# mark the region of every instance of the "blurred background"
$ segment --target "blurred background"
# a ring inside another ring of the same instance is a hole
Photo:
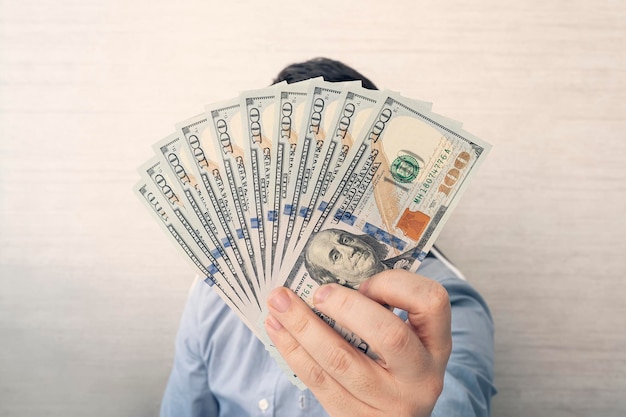
[[[173,124],[203,110],[204,104],[236,96],[239,91],[265,87],[286,64],[319,56],[343,60],[382,87],[397,90],[410,97],[434,102],[434,111],[462,121],[466,129],[494,146],[437,243],[487,299],[496,322],[496,385],[500,392],[493,401],[494,416],[626,416],[626,220],[626,4],[617,0],[437,1],[256,1],[0,0],[0,416],[155,416],[172,362],[174,336],[194,273],[131,192],[138,166],[152,155],[151,145],[173,131]]]

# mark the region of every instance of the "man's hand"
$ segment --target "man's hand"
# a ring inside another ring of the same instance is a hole
[[[429,416],[442,389],[445,369],[451,350],[450,304],[446,290],[435,281],[403,270],[387,270],[364,282],[357,291],[334,284],[321,286],[314,295],[314,302],[317,309],[335,319],[339,324],[360,336],[380,358],[376,362],[352,346],[324,322],[293,292],[283,287],[273,290],[268,301],[270,312],[265,326],[270,337],[291,368],[310,389],[331,416],[376,416],[413,417]],[[400,308],[408,312],[408,319],[406,323],[382,305],[384,304]]]

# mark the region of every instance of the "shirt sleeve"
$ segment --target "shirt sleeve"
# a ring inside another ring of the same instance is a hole
[[[479,293],[464,281],[453,276],[438,280],[447,290],[450,298],[452,313],[452,333],[453,347],[445,375],[443,391],[432,413],[433,417],[441,416],[452,417],[456,416],[471,417],[481,417],[490,415],[491,399],[496,392],[493,382],[494,328],[492,318],[487,305]]]
[[[218,416],[219,411],[217,402],[211,392],[207,377],[206,364],[201,356],[198,324],[199,320],[199,302],[200,292],[196,290],[198,285],[207,285],[198,279],[188,298],[176,338],[174,363],[161,404],[161,417],[211,417]]]

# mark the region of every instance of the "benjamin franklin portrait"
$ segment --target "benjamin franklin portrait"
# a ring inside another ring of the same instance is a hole
[[[357,289],[361,283],[371,276],[390,268],[407,267],[411,264],[413,259],[409,256],[404,254],[390,259],[386,259],[388,251],[387,247],[368,234],[357,235],[338,229],[327,229],[319,232],[311,237],[304,250],[304,264],[312,279],[320,284],[335,283]]]

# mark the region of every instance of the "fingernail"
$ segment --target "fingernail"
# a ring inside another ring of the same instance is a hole
[[[283,327],[281,323],[274,317],[272,315],[268,315],[266,318],[265,323],[275,330],[279,330]]]
[[[332,289],[333,288],[329,285],[324,285],[319,288],[318,288],[314,294],[313,300],[316,305],[321,303],[325,301],[329,294]]]
[[[365,293],[370,285],[370,279],[368,279],[360,284],[359,289],[358,287],[359,292],[364,293]]]
[[[287,290],[283,287],[273,290],[268,299],[268,304],[273,308],[279,312],[283,313],[287,311],[291,303],[290,297],[286,292]]]

